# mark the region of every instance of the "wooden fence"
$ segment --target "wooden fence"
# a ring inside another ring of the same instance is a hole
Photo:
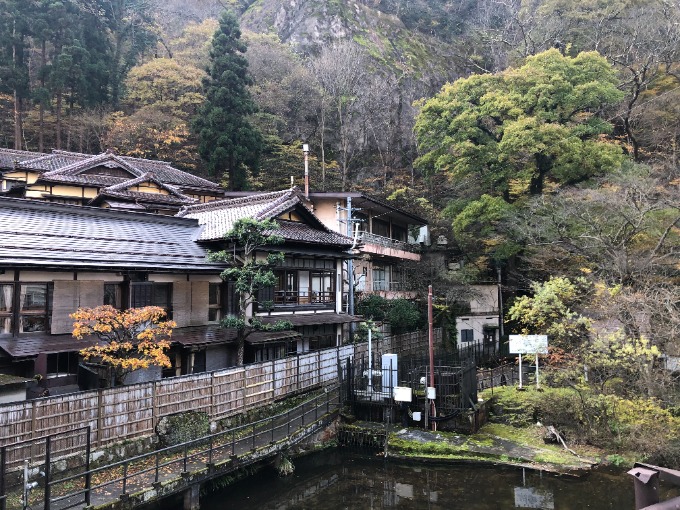
[[[23,442],[32,442],[34,446],[29,449],[12,449],[6,460],[9,465],[25,460],[32,460],[44,456],[44,448],[40,446],[45,437],[89,427],[91,444],[98,448],[117,442],[152,435],[160,418],[188,411],[204,412],[214,421],[233,416],[318,386],[337,382],[339,364],[344,364],[349,357],[358,357],[367,352],[367,344],[357,344],[320,350],[261,363],[125,386],[44,398],[23,402],[0,405],[0,446]],[[427,331],[383,338],[377,346],[378,352],[402,352],[406,356],[413,350],[427,349]],[[73,434],[64,442],[63,453],[83,447],[88,439],[82,434]],[[435,338],[441,339],[441,330]]]

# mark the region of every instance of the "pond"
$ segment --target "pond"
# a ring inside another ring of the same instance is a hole
[[[201,510],[221,510],[227,507],[263,510],[310,509],[331,510],[401,508],[491,510],[521,508],[569,510],[574,509],[608,509],[625,510],[634,508],[633,482],[623,469],[598,469],[581,478],[560,476],[523,469],[473,464],[427,464],[382,459],[369,453],[339,448],[330,449],[294,460],[295,473],[288,477],[279,477],[273,469],[268,468],[219,492],[201,499]],[[678,494],[662,494],[668,498]]]

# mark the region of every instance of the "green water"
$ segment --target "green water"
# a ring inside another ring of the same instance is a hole
[[[606,509],[626,510],[634,508],[633,482],[622,470],[609,470],[599,469],[582,478],[573,478],[520,469],[468,464],[451,465],[408,462],[386,461],[380,457],[344,449],[330,449],[294,461],[295,473],[291,476],[282,478],[269,468],[220,492],[201,499],[201,510],[243,509],[270,510],[303,509],[315,510],[374,509],[454,509],[487,510],[525,508],[568,510],[587,509],[601,510]]]

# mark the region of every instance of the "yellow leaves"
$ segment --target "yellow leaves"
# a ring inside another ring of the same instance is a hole
[[[154,366],[171,367],[171,362],[166,353],[170,346],[168,339],[176,325],[175,321],[166,321],[166,311],[159,307],[146,307],[121,311],[107,305],[94,308],[80,308],[69,317],[75,320],[72,335],[79,339],[91,334],[99,338],[100,344],[82,349],[79,353],[87,360],[95,360],[122,371],[130,371]]]

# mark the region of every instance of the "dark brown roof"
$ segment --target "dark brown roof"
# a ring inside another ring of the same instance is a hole
[[[295,326],[331,324],[340,324],[354,322],[359,322],[364,320],[360,317],[345,314],[325,312],[317,313],[305,313],[287,314],[264,316],[260,316],[263,323],[268,324],[274,323],[278,321],[289,321]]]
[[[45,332],[21,335],[15,338],[0,336],[0,348],[15,358],[28,358],[36,356],[41,353],[75,352],[87,347],[96,345],[98,339],[88,336],[79,341],[69,334],[53,335]],[[171,337],[171,342],[185,347],[224,344],[233,344],[237,338],[236,330],[223,328],[217,325],[180,328],[173,330]],[[247,339],[248,343],[258,344],[296,338],[301,335],[295,331],[286,331],[270,332],[258,331],[249,335]]]
[[[10,355],[15,358],[19,358],[34,357],[41,353],[46,354],[64,352],[74,352],[90,346],[96,345],[97,341],[93,338],[85,338],[78,340],[69,334],[59,335],[51,335],[48,333],[32,333],[13,337],[4,337],[0,336],[0,347]]]
[[[181,328],[175,329],[172,334],[172,342],[179,344],[185,347],[222,344],[232,344],[236,342],[237,338],[237,330],[233,328],[224,328],[217,325],[212,325],[208,326],[201,326]],[[258,344],[300,337],[299,332],[289,330],[287,331],[273,331],[269,332],[261,331],[256,331],[248,335],[246,342],[253,344]]]

